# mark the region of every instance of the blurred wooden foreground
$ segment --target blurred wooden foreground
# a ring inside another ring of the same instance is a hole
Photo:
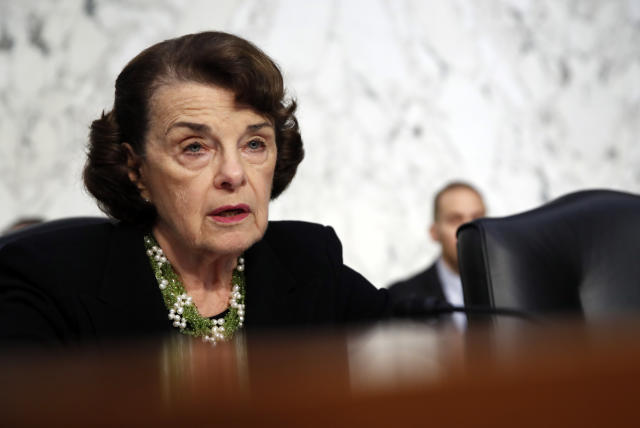
[[[640,426],[640,319],[586,327],[578,322],[560,322],[543,325],[512,325],[471,329],[466,334],[418,323],[399,323],[345,331],[255,335],[215,347],[187,338],[175,338],[162,342],[120,346],[114,348],[41,353],[5,353],[0,356],[0,425],[8,427],[33,426],[52,427],[136,426],[173,427],[229,426],[390,427],[423,426]]]

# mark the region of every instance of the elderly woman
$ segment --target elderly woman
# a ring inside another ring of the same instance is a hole
[[[0,338],[4,341],[68,343],[158,334],[173,330],[214,342],[230,338],[240,328],[344,324],[348,322],[378,319],[388,313],[388,295],[342,263],[341,244],[331,228],[302,222],[268,222],[269,201],[281,194],[291,181],[304,154],[295,113],[296,104],[285,100],[282,77],[275,63],[254,45],[236,36],[219,32],[204,32],[161,42],[143,51],[128,64],[116,79],[114,108],[92,123],[84,180],[87,188],[113,221],[65,221],[37,227],[5,239],[0,249]]]

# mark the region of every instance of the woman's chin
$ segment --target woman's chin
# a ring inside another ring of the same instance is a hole
[[[237,232],[220,234],[213,239],[209,240],[208,239],[203,242],[204,246],[210,251],[216,254],[241,254],[262,238],[262,234],[252,233],[252,234]]]

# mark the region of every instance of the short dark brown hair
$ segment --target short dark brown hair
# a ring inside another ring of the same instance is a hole
[[[433,221],[437,221],[440,210],[440,200],[444,194],[452,190],[461,188],[469,190],[477,194],[482,201],[483,199],[482,195],[478,189],[472,185],[466,182],[462,181],[453,181],[448,183],[436,193],[433,202]]]
[[[104,112],[91,126],[87,160],[83,175],[86,188],[96,199],[100,208],[110,216],[122,221],[142,225],[151,225],[157,216],[154,206],[143,200],[138,189],[128,177],[127,153],[122,143],[129,143],[137,155],[144,156],[149,119],[149,100],[159,86],[176,81],[190,81],[218,86],[233,92],[237,103],[251,107],[268,118],[274,125],[277,149],[277,157],[271,195],[272,199],[280,195],[292,180],[304,155],[303,146],[295,113],[297,103],[293,100],[285,100],[285,91],[282,76],[276,64],[261,50],[245,39],[223,32],[202,32],[164,41],[144,50],[127,64],[116,80],[114,105],[110,112]]]

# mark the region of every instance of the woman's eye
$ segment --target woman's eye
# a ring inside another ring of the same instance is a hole
[[[192,154],[198,153],[202,151],[203,149],[202,143],[194,142],[192,143],[191,143],[185,147],[185,152]]]
[[[251,150],[257,150],[262,149],[265,145],[266,144],[262,141],[260,140],[252,140],[247,143],[247,147]]]

